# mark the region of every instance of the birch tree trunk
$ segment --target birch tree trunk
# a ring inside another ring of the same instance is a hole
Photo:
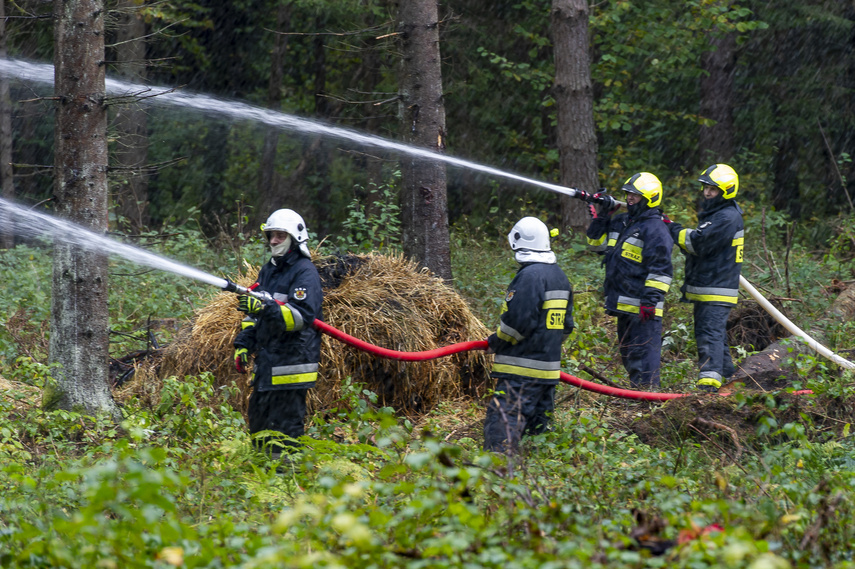
[[[564,186],[581,189],[588,192],[596,192],[599,187],[597,160],[598,149],[593,114],[593,92],[590,67],[588,21],[589,14],[587,0],[552,0],[552,22],[555,68],[554,94],[557,106],[557,136],[560,161],[560,183]],[[561,222],[575,233],[582,234],[589,223],[584,202],[578,199],[561,196]]]
[[[149,225],[148,178],[146,170],[148,151],[147,114],[139,103],[133,102],[117,107],[115,122],[117,133],[115,154],[120,178],[116,190],[117,213],[127,221],[133,231],[138,232]],[[121,77],[134,83],[145,84],[147,75],[146,68],[146,25],[139,11],[141,4],[134,0],[119,0],[117,7],[120,14],[120,20],[116,36],[115,54],[117,62],[116,69]]]
[[[4,75],[0,79],[0,187],[3,198],[10,201],[15,199],[15,188],[13,178],[12,158],[13,138],[11,119],[12,108],[8,78]],[[14,246],[14,235],[9,229],[12,223],[8,220],[3,219],[4,213],[0,213],[0,249],[8,249]],[[0,0],[0,61],[7,58],[5,15],[5,0]]]
[[[439,152],[444,152],[446,127],[443,97],[439,37],[438,0],[401,0],[398,15],[398,27],[402,57],[399,84],[399,110],[402,122],[402,136],[405,142]],[[405,255],[416,261],[447,281],[452,280],[448,222],[446,172],[444,163],[407,156],[402,159],[402,185],[401,196],[402,240]]]
[[[55,166],[54,199],[57,214],[97,233],[104,233],[107,227],[107,110],[105,105],[104,10],[103,0],[54,0],[55,65],[55,93],[58,100],[55,131]],[[59,366],[53,373],[58,383],[58,393],[45,392],[44,405],[93,413],[108,412],[118,421],[120,413],[112,398],[108,384],[108,269],[106,256],[85,251],[68,244],[61,235],[56,235],[54,241],[50,351],[50,362]]]

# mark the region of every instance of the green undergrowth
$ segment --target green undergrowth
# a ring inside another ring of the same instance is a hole
[[[226,404],[227,394],[214,391],[210,376],[167,379],[161,405],[147,409],[129,400],[122,425],[61,411],[44,412],[28,400],[0,399],[0,561],[3,567],[670,567],[848,567],[855,530],[850,524],[855,470],[849,429],[811,442],[796,425],[779,425],[769,446],[743,453],[736,463],[715,446],[696,441],[679,446],[650,447],[611,422],[619,406],[572,399],[559,406],[554,432],[527,439],[517,457],[482,452],[476,437],[450,438],[442,410],[417,428],[388,409],[365,404],[334,417],[334,425],[311,424],[301,451],[282,463],[255,449],[241,417]],[[638,542],[663,544],[684,539],[658,556]],[[359,385],[349,385],[344,397],[368,397]],[[321,435],[333,425],[341,435],[342,443]],[[723,529],[703,534],[712,523]]]
[[[8,284],[27,274],[26,286],[7,287],[0,299],[0,375],[17,387],[0,395],[0,567],[45,567],[460,567],[773,568],[853,567],[855,468],[850,422],[855,390],[851,376],[815,356],[799,356],[790,367],[790,389],[812,389],[816,395],[738,393],[726,402],[698,397],[665,404],[608,399],[560,385],[554,431],[527,439],[515,457],[481,451],[483,401],[445,402],[416,423],[377,406],[374,395],[349,381],[341,387],[347,403],[311,418],[301,451],[278,463],[254,447],[241,416],[228,405],[229,392],[214,390],[211,376],[167,378],[157,407],[132,399],[122,404],[123,422],[40,408],[39,391],[49,380],[45,343],[50,307],[50,272],[44,249],[23,246],[1,253],[0,276]],[[602,313],[600,259],[567,237],[555,241],[559,262],[573,284],[576,330],[565,346],[563,369],[588,379],[592,370],[623,386],[627,380],[615,352],[614,321]],[[184,320],[215,291],[179,276],[147,272],[117,262],[112,266],[110,308],[114,331],[125,333],[112,347],[115,355],[146,345],[137,337],[148,321]],[[787,265],[765,263],[762,247],[748,252],[745,275],[768,294],[783,298],[782,306],[802,326],[823,321],[835,293],[825,283],[852,280],[852,262],[845,254],[819,253],[796,240]],[[517,270],[503,235],[488,237],[456,232],[452,238],[454,285],[489,329],[495,326],[506,287]],[[676,287],[667,295],[662,390],[687,391],[696,373],[690,306],[679,303]],[[241,254],[188,233],[175,244],[160,244],[165,255],[215,274],[233,274]],[[824,330],[834,350],[853,346],[852,323],[825,320]],[[675,253],[676,283],[681,282],[682,260]],[[770,231],[769,250],[781,244]]]

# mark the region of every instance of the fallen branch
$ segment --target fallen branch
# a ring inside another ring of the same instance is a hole
[[[719,446],[711,439],[707,437],[709,441],[715,445],[727,456],[735,463],[737,463],[743,451],[742,447],[739,443],[739,439],[736,431],[732,428],[723,424],[698,417],[696,417],[690,426],[700,433],[704,434],[693,425],[696,423],[702,426],[710,428],[723,430],[729,434],[736,449],[736,453],[735,456],[731,456],[728,452]]]

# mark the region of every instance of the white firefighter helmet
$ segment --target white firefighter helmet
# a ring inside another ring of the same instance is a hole
[[[307,257],[311,257],[307,244],[309,236],[305,223],[302,217],[294,211],[290,209],[280,209],[273,212],[261,227],[268,241],[270,237],[269,232],[274,231],[282,231],[288,233],[297,244],[301,253]]]
[[[527,250],[535,252],[546,252],[551,251],[550,242],[550,233],[545,223],[534,217],[525,217],[518,221],[508,234],[508,240],[512,251]]]

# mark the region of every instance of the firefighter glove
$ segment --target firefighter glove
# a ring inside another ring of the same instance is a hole
[[[248,358],[249,360],[248,350],[245,348],[236,348],[234,356],[235,366],[236,370],[240,373],[245,373],[248,369]]]
[[[642,305],[639,309],[639,316],[641,321],[645,321],[652,320],[655,316],[655,306],[646,306]]]
[[[662,221],[666,224],[670,224],[674,222],[666,215],[668,214],[663,213],[661,216]]]
[[[593,200],[599,204],[598,211],[598,215],[602,217],[607,217],[612,215],[619,207],[614,198],[604,193],[597,193],[593,195]]]
[[[252,296],[246,295],[242,295],[238,297],[238,310],[252,315],[261,311],[263,307],[262,301]]]
[[[587,207],[588,212],[591,219],[597,219],[598,217],[597,211],[595,206],[592,204],[588,204]]]

